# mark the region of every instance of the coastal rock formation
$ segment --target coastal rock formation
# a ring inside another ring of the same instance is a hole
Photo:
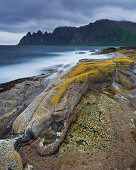
[[[87,91],[84,95],[81,100],[75,108],[73,112],[70,117],[70,120],[72,120],[71,125],[67,133],[66,137],[64,141],[55,155],[50,156],[46,157],[39,157],[39,152],[37,152],[36,141],[33,142],[29,145],[20,148],[19,152],[23,160],[24,167],[26,164],[32,165],[37,169],[45,170],[50,169],[48,170],[54,169],[58,170],[63,169],[82,170],[86,169],[97,170],[117,169],[115,168],[122,169],[129,168],[129,165],[133,164],[136,154],[136,145],[131,134],[131,127],[130,120],[133,114],[133,109],[130,108],[128,102],[120,96],[107,95],[106,91],[109,91],[105,88],[105,92],[96,90],[97,91]],[[49,130],[44,135],[45,140],[44,144],[45,146],[55,138],[51,135],[52,129]]]
[[[114,52],[118,51],[117,50],[116,48],[112,47],[108,48],[104,48],[101,50],[97,52],[100,54],[108,54]]]
[[[46,169],[91,169],[122,169],[129,168],[135,165],[136,149],[136,145],[135,140],[136,136],[135,119],[136,83],[135,63],[136,61],[136,52],[132,50],[128,50],[117,48],[110,59],[94,60],[81,59],[77,65],[53,79],[42,93],[36,97],[30,105],[23,111],[17,117],[13,123],[12,130],[10,135],[19,136],[16,143],[23,162],[23,167],[27,168]]]
[[[45,74],[37,76],[25,78],[20,79],[16,80],[6,83],[0,84],[0,138],[2,138],[9,132],[14,121],[18,116],[32,101],[32,100],[44,90],[46,86],[46,82],[45,84],[43,84],[45,80],[46,77],[52,74],[53,73],[48,73],[46,72]]]
[[[112,82],[114,78],[115,70],[115,63],[110,60],[105,60],[102,65],[100,61],[84,63],[79,64],[74,67],[64,75],[60,75],[57,79],[57,83],[56,85],[56,80],[50,85],[54,87],[52,88],[48,87],[40,96],[38,96],[30,106],[26,108],[26,110],[20,114],[13,124],[13,128],[14,132],[18,133],[22,133],[25,131],[26,134],[30,134],[35,138],[37,138],[41,133],[44,129],[48,128],[51,123],[56,123],[65,119],[67,119],[72,112],[75,106],[78,102],[81,97],[86,91],[86,90],[91,89],[103,88],[111,85]],[[70,100],[67,99],[70,98]]]
[[[114,81],[119,84],[126,87],[132,87],[136,84],[133,75],[134,60],[127,57],[119,57],[121,58],[116,58],[104,60],[100,60],[84,62],[81,62],[74,67],[70,70],[65,73],[60,75],[54,80],[52,82],[44,92],[39,96],[26,108],[24,112],[21,113],[13,123],[13,129],[14,133],[19,133],[24,134],[24,140],[30,140],[30,138],[37,139],[33,144],[33,147],[37,148],[38,153],[43,156],[44,155],[49,155],[55,152],[62,141],[63,141],[70,123],[71,122],[70,118],[69,118],[74,108],[79,101],[82,95],[88,90],[96,90],[105,88],[111,86]],[[132,74],[129,75],[130,69]]]

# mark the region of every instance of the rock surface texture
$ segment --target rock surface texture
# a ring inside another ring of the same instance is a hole
[[[14,121],[17,117],[32,101],[34,97],[38,95],[39,91],[41,92],[43,87],[42,88],[42,84],[44,81],[45,77],[47,77],[47,75],[41,75],[39,76],[38,76],[27,78],[20,79],[16,80],[6,83],[0,85],[0,138],[1,138],[10,130],[12,125]]]
[[[50,169],[90,169],[94,170],[109,169],[118,169],[133,168],[135,167],[136,149],[136,120],[135,116],[136,86],[136,75],[135,70],[136,52],[133,50],[128,50],[119,48],[110,50],[110,48],[101,51],[101,53],[106,53],[115,51],[110,59],[100,60],[80,60],[78,64],[64,73],[59,74],[59,76],[51,81],[45,90],[33,100],[31,104],[23,111],[19,114],[13,122],[12,131],[7,136],[11,137],[19,136],[15,143],[13,150],[18,149],[22,159],[23,167],[27,169],[38,169],[43,170]],[[5,138],[4,142],[8,142]]]
[[[23,166],[22,168],[22,162],[19,154],[14,150],[13,143],[11,141],[7,140],[0,140],[0,169],[3,170],[7,170],[11,169],[22,170]]]

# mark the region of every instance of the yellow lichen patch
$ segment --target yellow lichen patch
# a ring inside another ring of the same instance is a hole
[[[119,72],[125,75],[126,77],[127,75],[127,79],[128,77],[131,81],[135,81],[135,79],[130,73],[125,70],[119,70]]]
[[[121,67],[127,66],[127,67],[134,62],[128,57],[117,57],[119,58],[114,58],[113,60],[116,64],[117,68],[118,66]]]
[[[119,49],[116,51],[124,54],[128,52],[128,50],[124,49],[117,48]]]
[[[72,72],[78,67],[82,64],[78,64],[71,69],[65,74],[60,78],[64,79]]]
[[[24,117],[24,115],[21,115],[17,117],[13,124],[14,133],[15,132],[20,133],[24,131],[26,124],[25,125],[26,121]],[[23,123],[22,124],[22,122],[23,122]]]
[[[49,102],[52,104],[56,104],[62,96],[63,94],[66,90],[66,89],[70,84],[75,83],[75,85],[79,83],[78,82],[83,80],[87,80],[87,79],[90,74],[93,78],[95,74],[96,76],[97,70],[92,70],[94,71],[91,71],[87,73],[82,74],[69,79],[64,82],[58,86],[56,87],[57,91],[57,93],[53,96]]]
[[[67,87],[69,87],[67,86],[75,80],[75,78],[71,78],[73,79],[69,79],[67,80],[63,83],[56,87],[56,89],[58,89],[57,93],[51,98],[50,103],[54,104],[58,102],[63,93],[65,92],[66,88]]]
[[[33,116],[34,118],[36,114],[38,117],[42,117],[43,115],[47,114],[48,110],[44,107],[43,108],[42,104],[39,104],[39,105],[35,111],[34,115]]]
[[[98,83],[101,79],[103,81],[112,79],[110,78],[112,77],[108,75],[113,75],[113,70],[114,72],[116,67],[118,70],[123,69],[122,71],[127,68],[130,68],[134,65],[131,65],[135,62],[133,60],[126,56],[127,57],[120,57],[116,58],[99,60],[95,60],[88,62],[83,62],[79,64],[78,64],[61,77],[62,79],[66,79],[66,81],[56,87],[56,94],[51,98],[49,102],[52,104],[54,104],[58,103],[68,87],[71,88],[72,86],[70,87],[71,84],[77,85],[80,81],[98,81]],[[119,81],[124,85],[128,85],[132,82],[126,78],[126,74],[130,76],[128,77],[132,80],[133,80],[133,76],[132,76],[128,73],[124,72],[126,73],[121,72],[124,74],[119,73]],[[120,50],[123,52],[125,52],[125,50]]]
[[[62,96],[64,92],[65,92],[67,87],[71,84],[73,83],[78,84],[78,82],[83,80],[87,80],[87,79],[90,74],[93,78],[94,76],[99,71],[96,70],[92,70],[94,71],[91,71],[87,73],[82,74],[69,79],[64,82],[55,88],[58,90],[56,94],[53,96],[49,102],[52,104],[56,104]]]
[[[71,78],[77,76],[75,75],[79,75],[83,73],[88,72],[91,70],[100,70],[104,71],[102,70],[107,68],[107,65],[109,67],[111,63],[93,63],[87,64],[85,63],[84,65],[84,63],[73,72],[71,74],[69,77]]]
[[[88,81],[88,78],[93,81],[102,79],[106,80],[108,76],[107,76],[109,72],[112,72],[115,68],[115,63],[114,63],[110,60],[103,60],[103,62],[91,62],[83,63],[74,68],[74,71],[72,68],[71,75],[69,70],[68,76],[69,74],[69,79],[64,82],[58,86],[56,87],[57,91],[57,93],[53,96],[49,102],[52,104],[56,104],[62,96],[66,90],[68,86],[72,83],[77,84],[81,81]]]
[[[118,81],[121,85],[129,87],[129,86],[131,83],[131,82],[125,75],[118,73]]]
[[[130,56],[131,59],[136,60],[136,55],[132,55],[134,56]]]
[[[78,75],[88,72],[92,70],[97,70],[95,69],[100,70],[102,70],[113,65],[116,65],[109,59],[105,60],[102,60],[90,62],[84,62],[80,64],[79,64],[75,67],[70,70],[69,72],[62,76],[62,78],[66,78],[68,76],[70,78],[72,78]]]

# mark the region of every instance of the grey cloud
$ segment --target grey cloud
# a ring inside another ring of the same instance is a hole
[[[13,32],[20,33],[30,31],[35,31],[40,29],[43,31],[52,31],[55,27],[60,26],[66,25],[77,26],[87,24],[101,18],[106,18],[118,20],[127,20],[136,21],[136,0],[117,0],[119,1],[111,0],[11,0],[1,0],[0,7],[0,31]]]

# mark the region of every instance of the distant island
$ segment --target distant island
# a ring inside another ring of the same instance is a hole
[[[111,45],[115,46],[122,45],[136,44],[136,23],[128,21],[115,21],[106,19],[102,19],[84,26],[78,27],[70,27],[66,26],[62,27],[58,27],[51,33],[46,33],[48,32],[42,33],[40,30],[31,34],[29,31],[20,41],[18,45],[97,45],[107,45]]]

